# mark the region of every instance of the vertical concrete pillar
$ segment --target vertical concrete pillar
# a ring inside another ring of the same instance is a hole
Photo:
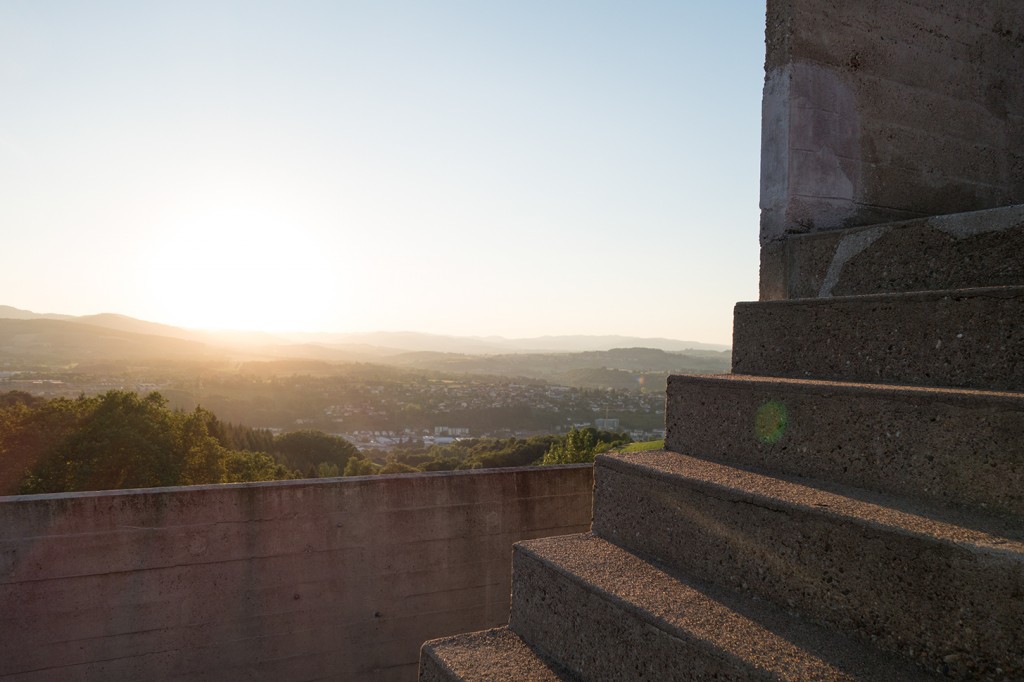
[[[765,83],[763,101],[761,189],[761,299],[782,298],[787,268],[780,243],[790,235],[1024,203],[1024,4],[1017,0],[979,0],[969,3],[946,0],[875,0],[861,3],[836,0],[767,0]]]

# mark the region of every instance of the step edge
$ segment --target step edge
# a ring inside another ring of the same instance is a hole
[[[451,666],[447,660],[440,655],[438,648],[458,640],[464,640],[475,637],[480,638],[492,633],[505,633],[513,637],[536,659],[538,663],[547,667],[554,677],[568,682],[577,679],[570,672],[556,662],[541,654],[535,647],[525,640],[508,625],[501,626],[440,637],[428,640],[421,645],[420,652],[421,669],[423,657],[428,657],[437,666],[454,679],[466,679],[462,674]]]
[[[813,636],[823,638],[818,644],[839,645],[860,654],[874,654],[914,670],[924,679],[931,679],[932,675],[910,661],[894,653],[875,649],[865,641],[852,637],[847,633],[790,613],[776,617],[773,625],[777,628],[780,621],[789,621],[782,630],[772,628],[758,620],[757,615],[763,616],[775,608],[771,603],[755,597],[734,595],[724,602],[722,598],[728,590],[687,578],[656,560],[620,546],[593,532],[571,536],[581,541],[602,543],[649,566],[665,576],[680,589],[695,592],[697,596],[716,602],[726,611],[769,632],[828,667],[837,667],[790,639],[802,627],[804,637],[812,630],[816,632]],[[578,573],[558,561],[527,546],[552,544],[553,537],[518,542],[515,550],[567,581],[573,582],[641,623],[655,628],[666,636],[699,648],[711,658],[749,669],[770,679],[777,679],[778,670],[767,667],[765,660],[783,654],[785,659],[781,667],[796,661],[791,654],[769,645],[750,658],[746,658],[723,647],[725,643],[719,643],[681,625],[677,625],[653,612],[647,607],[596,584],[590,576]],[[742,599],[747,603],[747,612],[737,609],[731,601]],[[592,566],[599,567],[603,564],[596,562]]]
[[[668,376],[668,390],[671,391],[674,384],[694,384],[724,387],[734,390],[742,390],[753,385],[764,386],[773,384],[810,394],[827,395],[840,391],[847,394],[884,397],[927,398],[941,399],[946,404],[983,400],[995,403],[1006,403],[1024,410],[1024,391],[999,391],[982,389],[859,382],[842,380],[810,379],[734,373],[709,374],[672,374]]]
[[[585,585],[603,599],[623,608],[627,611],[639,613],[642,621],[655,627],[667,635],[681,639],[699,641],[691,636],[680,636],[671,632],[682,630],[663,618],[596,584],[589,579],[532,549],[530,544],[542,544],[551,538],[538,538],[531,540],[525,540],[514,544],[513,551],[525,555],[562,576]],[[596,539],[609,544],[613,544],[592,531],[587,533],[576,534],[569,537],[591,539]],[[632,554],[643,561],[657,567],[656,563],[649,559],[626,549],[620,548],[625,552]]]
[[[933,290],[923,290],[838,296],[824,298],[816,297],[747,301],[737,302],[733,308],[737,311],[760,307],[826,305],[887,302],[923,303],[936,300],[949,299],[958,300],[974,298],[991,298],[1010,299],[1024,296],[1024,285],[1003,285],[999,286]]]
[[[997,223],[1004,223],[997,227],[984,232],[1001,232],[1019,227],[1024,219],[1024,204],[1009,204],[997,207],[952,213],[922,216],[898,220],[826,231],[787,235],[782,241],[806,242],[826,239],[834,239],[840,235],[847,235],[880,228],[886,228],[897,230],[916,226],[925,222],[929,227],[940,229],[943,223],[954,222],[959,218],[976,219],[990,217]]]
[[[876,518],[877,514],[866,513],[862,516],[842,512],[834,506],[819,506],[783,496],[770,495],[671,471],[666,471],[648,463],[625,460],[623,455],[602,454],[595,458],[595,466],[603,466],[620,473],[654,479],[666,479],[684,485],[700,494],[713,490],[719,500],[755,504],[771,511],[784,512],[794,510],[830,519],[837,522],[865,527],[881,532],[914,539],[1004,561],[1024,564],[1024,540],[1002,537],[995,529],[979,530],[959,525],[952,521],[927,515],[936,513],[931,509],[922,509],[920,505],[906,505],[904,500],[862,489],[855,489],[866,497],[888,502],[904,502],[903,506],[890,508],[876,502],[869,502],[843,494],[843,489],[853,490],[852,486],[839,486],[815,480],[822,487],[812,487],[797,477],[781,475],[770,475],[755,469],[730,465],[715,460],[664,450],[628,454],[663,454],[701,462],[715,468],[730,469],[752,477],[769,480],[784,487],[797,487],[815,494],[847,501],[855,507],[867,510],[874,508],[889,509],[902,516],[922,518],[934,524],[960,530],[971,539],[956,538],[950,533],[937,534]],[[946,516],[957,516],[949,512]]]

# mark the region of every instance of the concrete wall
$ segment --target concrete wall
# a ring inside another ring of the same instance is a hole
[[[772,299],[811,298],[1004,286],[1024,286],[1024,204],[875,225],[790,236],[772,246],[783,270],[773,281]]]
[[[211,680],[415,680],[419,645],[428,638],[504,624],[508,619],[511,545],[516,540],[588,530],[591,521],[592,467],[583,465],[308,481],[0,498],[0,677],[13,680],[168,679]]]
[[[763,105],[761,209],[762,289],[782,265],[772,261],[772,245],[790,234],[857,226],[1024,203],[1024,3],[1019,0],[872,0],[854,3],[844,0],[768,0],[766,74]]]

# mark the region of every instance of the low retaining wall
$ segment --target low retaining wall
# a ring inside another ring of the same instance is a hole
[[[426,639],[499,625],[508,621],[511,544],[517,540],[589,530],[592,505],[592,467],[578,465],[218,486],[203,486],[114,492],[0,497],[0,675],[20,680],[113,679],[305,680],[324,679],[415,680],[419,645]]]

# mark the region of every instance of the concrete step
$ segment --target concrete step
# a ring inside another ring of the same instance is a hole
[[[666,450],[782,473],[832,481],[878,491],[965,508],[1024,516],[1024,394],[768,378],[739,375],[693,375],[669,377],[666,412]]]
[[[655,558],[695,579],[754,594],[784,608],[794,609],[815,621],[853,633],[918,661],[925,669],[942,671],[956,678],[1021,679],[1024,675],[1024,544],[1019,527],[1004,520],[934,511],[854,489],[770,476],[668,451],[599,456],[595,468],[594,533],[635,552]]]
[[[517,545],[513,560],[513,607],[509,626],[585,680],[695,680],[718,679],[745,680],[899,680],[932,679],[913,665],[789,615],[764,602],[737,599],[735,595],[686,580],[590,534],[526,541]]]
[[[823,297],[1000,286],[1024,285],[1024,204],[980,211],[915,219],[886,224],[797,235],[765,246],[762,255],[766,286],[761,300]]]
[[[737,303],[734,316],[733,372],[739,374],[829,380],[1024,391],[1024,286],[945,291]]]
[[[421,648],[419,678],[420,682],[527,680],[542,682],[576,679],[559,666],[545,660],[508,627],[483,631],[427,641]]]

